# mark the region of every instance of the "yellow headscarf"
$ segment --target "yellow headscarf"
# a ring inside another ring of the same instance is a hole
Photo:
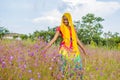
[[[70,14],[71,13],[64,13],[63,16],[67,17],[67,18],[69,22],[69,27],[70,25],[72,32],[71,30],[72,34],[72,40],[73,50],[75,54],[79,54],[80,53],[78,48],[77,41],[76,34],[72,20],[72,18]],[[63,41],[65,42],[65,46],[70,47],[70,32],[66,25],[63,23],[63,19],[62,19],[60,27],[60,29],[63,35]]]

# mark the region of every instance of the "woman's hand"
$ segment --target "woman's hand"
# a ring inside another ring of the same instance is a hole
[[[45,47],[41,50],[40,55],[45,58],[46,57],[47,47]]]
[[[44,47],[41,53],[46,53],[48,48],[55,42],[59,35],[59,31],[57,31],[54,36],[52,40]]]
[[[85,50],[83,50],[84,55],[87,56],[87,54]]]
[[[89,58],[89,56],[87,52],[86,51],[82,52],[84,53],[85,57]]]
[[[44,55],[46,53],[48,48],[46,46],[43,50]]]

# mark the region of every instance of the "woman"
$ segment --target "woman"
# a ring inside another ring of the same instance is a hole
[[[80,41],[81,40],[79,40],[74,27],[71,15],[69,14],[71,13],[64,13],[62,17],[61,25],[60,26],[56,28],[56,32],[54,36],[54,37],[45,48],[45,51],[55,42],[59,35],[60,33],[63,40],[60,44],[59,52],[61,55],[61,59],[63,62],[62,66],[61,67],[61,71],[63,72],[65,71],[66,63],[70,62],[72,61],[75,65],[75,69],[83,70],[82,69],[82,63],[80,53],[78,46],[82,49],[83,52],[86,56],[86,53],[83,46],[82,45]]]

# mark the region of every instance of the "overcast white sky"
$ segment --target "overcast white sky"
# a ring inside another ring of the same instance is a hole
[[[47,28],[48,26],[53,27],[60,25],[61,17],[63,13],[68,11],[72,14],[73,20],[81,20],[81,17],[87,14],[88,13],[92,13],[96,15],[94,16],[98,16],[101,17],[105,19],[106,20],[102,22],[104,28],[104,32],[110,31],[113,32],[119,32],[120,34],[120,0],[0,0],[0,26],[4,26],[12,32],[19,33],[23,33],[25,34],[32,33],[37,30],[47,30]]]

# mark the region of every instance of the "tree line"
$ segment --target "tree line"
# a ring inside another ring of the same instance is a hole
[[[105,32],[103,32],[103,27],[102,23],[104,20],[104,19],[100,17],[96,17],[94,14],[90,13],[86,14],[84,17],[83,15],[81,22],[80,20],[74,21],[74,23],[77,33],[78,37],[83,43],[87,45],[98,46],[103,46],[111,48],[116,47],[114,48],[119,48],[120,50],[120,37],[119,33],[115,32],[116,33],[109,32],[111,31]],[[53,28],[48,27],[48,30],[46,31],[42,30],[40,31],[36,31],[32,34],[26,35],[27,34],[23,34],[19,37],[23,40],[29,39],[34,40],[41,38],[47,42],[49,42],[54,36],[56,29],[57,26]],[[55,43],[57,44],[62,40],[60,36],[57,41]],[[9,32],[8,30],[5,32]],[[1,31],[0,34],[1,35],[4,33],[1,34]],[[0,37],[1,39],[2,37],[0,36]],[[14,38],[16,38],[15,35]]]

